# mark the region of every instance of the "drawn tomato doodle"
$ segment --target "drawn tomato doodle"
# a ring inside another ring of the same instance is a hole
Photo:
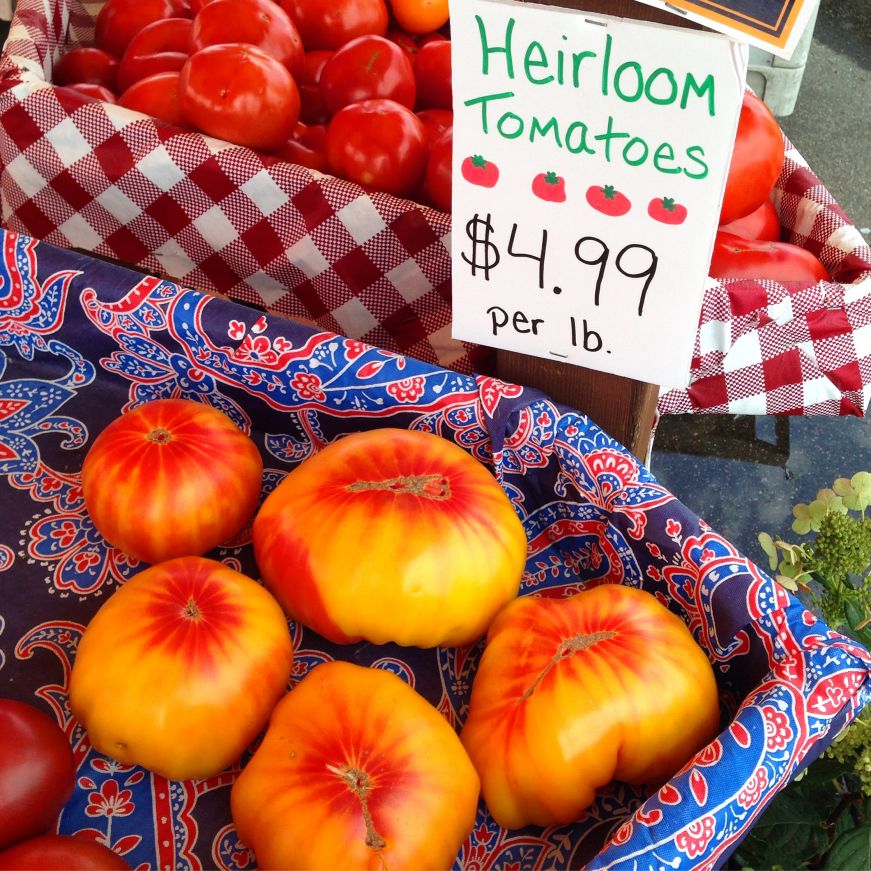
[[[631,207],[631,203],[629,199],[612,185],[592,186],[586,192],[587,202],[595,209],[608,216],[620,216],[627,213]]]
[[[685,206],[677,202],[671,197],[658,197],[651,200],[648,206],[648,213],[650,217],[664,224],[677,225],[683,223],[687,215],[687,210]]]
[[[566,198],[564,178],[554,172],[550,171],[544,173],[540,173],[534,177],[532,184],[532,192],[538,197],[543,200],[551,202],[564,202]]]
[[[472,155],[464,159],[461,168],[462,175],[470,183],[485,187],[492,187],[497,183],[499,176],[499,171],[497,166],[480,155]]]

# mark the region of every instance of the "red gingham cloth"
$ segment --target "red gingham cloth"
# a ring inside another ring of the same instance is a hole
[[[315,323],[324,329],[458,371],[489,371],[492,351],[451,338],[450,215],[391,196],[366,192],[358,186],[100,102],[83,103],[71,93],[49,84],[54,63],[65,48],[92,42],[94,17],[102,4],[68,0],[19,0],[0,64],[0,218],[5,226],[52,243],[116,259],[193,287]],[[871,250],[788,141],[787,161],[776,191],[776,202],[789,239],[817,253],[837,283],[813,286],[751,281],[712,282],[705,292],[689,388],[661,391],[658,413],[863,414],[871,394]]]

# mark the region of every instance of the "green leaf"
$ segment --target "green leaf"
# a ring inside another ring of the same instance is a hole
[[[794,593],[798,591],[798,584],[795,579],[783,574],[778,574],[776,577],[776,581],[787,590]]]
[[[828,853],[825,868],[830,869],[871,869],[871,826],[862,826],[841,833],[836,839]]]
[[[792,524],[792,529],[798,534],[806,534],[812,529],[812,520],[808,504],[799,503],[795,505],[792,512],[795,519]]]
[[[835,479],[833,485],[833,489],[840,497],[848,497],[852,495],[852,485],[850,479],[842,477]]]
[[[871,503],[871,472],[865,471],[860,471],[853,475],[850,481],[852,490],[859,505],[855,510],[864,511]]]
[[[763,550],[769,558],[769,566],[772,571],[776,570],[779,563],[777,549],[771,535],[765,532],[759,532],[757,538]]]

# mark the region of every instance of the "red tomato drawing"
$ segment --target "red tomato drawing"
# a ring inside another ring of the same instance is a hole
[[[632,206],[629,199],[612,185],[592,186],[586,192],[587,202],[595,209],[608,216],[620,216],[628,212]]]
[[[497,166],[480,155],[472,155],[464,159],[461,168],[462,175],[470,183],[486,187],[492,187],[497,183],[499,175],[499,171]]]
[[[653,219],[665,224],[677,225],[683,223],[687,215],[687,210],[685,206],[675,202],[674,198],[670,197],[658,197],[651,200],[648,206],[648,213]]]
[[[532,192],[538,197],[543,200],[551,202],[563,202],[566,200],[565,185],[564,179],[555,172],[550,171],[545,173],[540,173],[534,177],[532,184]]]

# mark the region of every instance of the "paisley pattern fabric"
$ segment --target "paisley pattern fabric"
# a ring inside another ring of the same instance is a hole
[[[157,397],[185,397],[219,407],[256,440],[265,459],[264,496],[295,465],[344,433],[389,425],[422,430],[453,440],[493,470],[525,524],[529,545],[522,595],[566,596],[599,583],[622,583],[647,589],[684,620],[714,666],[722,698],[722,732],[667,783],[648,789],[615,784],[572,826],[505,831],[492,822],[482,801],[475,827],[456,859],[456,868],[712,868],[721,865],[776,793],[823,750],[868,700],[869,653],[828,628],[660,485],[644,467],[586,417],[527,388],[430,365],[7,232],[0,264],[0,678],[6,693],[52,712],[71,740],[79,765],[76,791],[60,817],[58,829],[109,844],[135,868],[253,868],[255,858],[236,836],[229,813],[229,788],[246,759],[212,779],[176,783],[97,754],[68,709],[66,689],[78,639],[103,600],[144,566],[108,545],[94,528],[84,507],[79,469],[92,438],[120,412]],[[456,728],[463,723],[481,647],[424,651],[387,645],[334,646],[302,626],[291,624],[296,653],[291,685],[319,663],[338,658],[393,671],[431,701]],[[249,531],[211,555],[256,577]]]

